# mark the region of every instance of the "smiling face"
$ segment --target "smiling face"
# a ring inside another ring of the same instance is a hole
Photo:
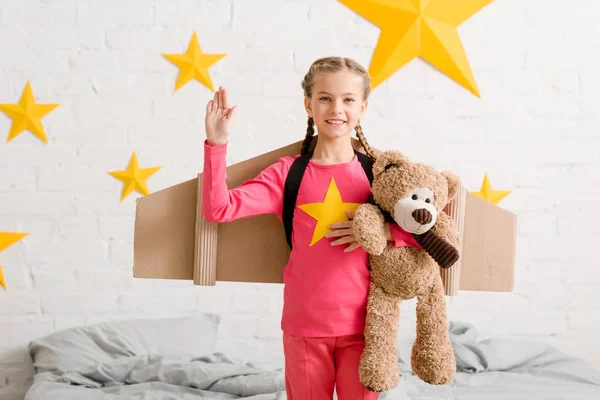
[[[359,74],[346,70],[333,73],[319,73],[315,78],[311,98],[305,97],[305,107],[309,117],[313,118],[319,135],[323,135],[333,139],[344,137],[350,135],[364,113],[368,103],[364,98],[364,84],[363,79]]]

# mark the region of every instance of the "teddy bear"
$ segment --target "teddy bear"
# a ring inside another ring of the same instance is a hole
[[[359,377],[364,386],[375,392],[387,391],[397,385],[400,375],[396,345],[399,320],[399,305],[401,301],[417,297],[416,314],[416,339],[412,347],[411,364],[414,374],[429,384],[446,384],[453,380],[456,370],[456,362],[449,337],[444,288],[439,268],[449,268],[458,260],[461,238],[454,222],[442,209],[456,196],[460,188],[460,179],[450,172],[439,172],[430,165],[412,162],[400,151],[386,151],[379,154],[373,165],[372,193],[368,201],[357,208],[352,222],[357,242],[369,253],[369,265],[371,280],[368,299],[365,334],[365,347],[361,356],[359,368]],[[394,222],[407,234],[407,246],[394,247],[389,244],[385,234],[384,225],[385,221]]]

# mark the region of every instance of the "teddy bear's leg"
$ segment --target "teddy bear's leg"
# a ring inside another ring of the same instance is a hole
[[[412,349],[411,364],[413,372],[422,380],[431,384],[446,384],[453,380],[456,370],[456,362],[449,336],[443,285],[440,275],[436,274],[432,285],[426,294],[418,296],[416,312],[417,320],[417,333],[415,342]]]
[[[397,340],[397,332],[399,317],[399,298],[386,295],[382,289],[373,283],[371,283],[368,301],[365,332],[365,348],[361,357],[359,368],[359,377],[364,386],[374,392],[382,392],[390,389],[398,384],[400,373],[396,346]]]

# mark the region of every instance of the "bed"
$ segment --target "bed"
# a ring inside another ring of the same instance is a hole
[[[186,399],[190,400],[215,399],[285,400],[282,361],[241,361],[234,356],[215,351],[218,336],[219,316],[211,314],[195,313],[187,316],[159,319],[142,319],[111,322],[64,330],[31,342],[29,348],[35,369],[33,383],[25,395],[25,400],[76,399],[142,399],[147,400]],[[400,399],[436,400],[440,399],[483,400],[491,399],[506,400],[559,400],[587,400],[600,399],[600,373],[584,361],[567,355],[544,343],[502,338],[482,338],[474,327],[468,324],[451,322],[449,327],[457,361],[457,377],[451,385],[433,386],[421,381],[410,373],[410,341],[399,342],[399,360],[402,376],[398,387],[379,396],[381,400]]]

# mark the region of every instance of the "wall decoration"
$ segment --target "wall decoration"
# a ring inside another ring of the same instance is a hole
[[[9,142],[14,138],[27,129],[45,143],[48,143],[44,127],[42,124],[41,119],[60,105],[58,104],[37,104],[29,82],[28,80],[22,94],[19,103],[15,104],[0,104],[0,111],[2,111],[12,119],[12,125],[8,137],[7,142]]]
[[[497,204],[505,197],[512,192],[507,190],[497,191],[493,190],[488,177],[485,173],[483,182],[481,188],[479,192],[471,192],[472,194],[485,200],[493,204]]]
[[[369,68],[369,73],[372,78],[372,88],[376,87],[414,58],[421,57],[448,76],[480,98],[479,91],[457,31],[457,27],[493,0],[339,0],[345,5],[380,28],[381,32]]]
[[[207,69],[222,58],[227,54],[206,54],[202,52],[195,30],[190,41],[186,53],[180,54],[162,54],[165,58],[180,68],[180,70],[175,87],[175,92],[192,79],[195,79],[214,92],[213,83]]]
[[[138,160],[135,152],[133,152],[127,169],[122,171],[114,171],[108,173],[117,179],[121,180],[124,184],[121,198],[121,202],[130,194],[135,190],[144,195],[150,194],[146,181],[146,180],[160,169],[162,167],[140,168],[139,165]]]
[[[3,232],[2,232],[0,232],[0,252],[18,241],[24,237],[28,235],[28,233]],[[6,290],[7,288],[2,269],[2,267],[0,264],[0,285]]]

